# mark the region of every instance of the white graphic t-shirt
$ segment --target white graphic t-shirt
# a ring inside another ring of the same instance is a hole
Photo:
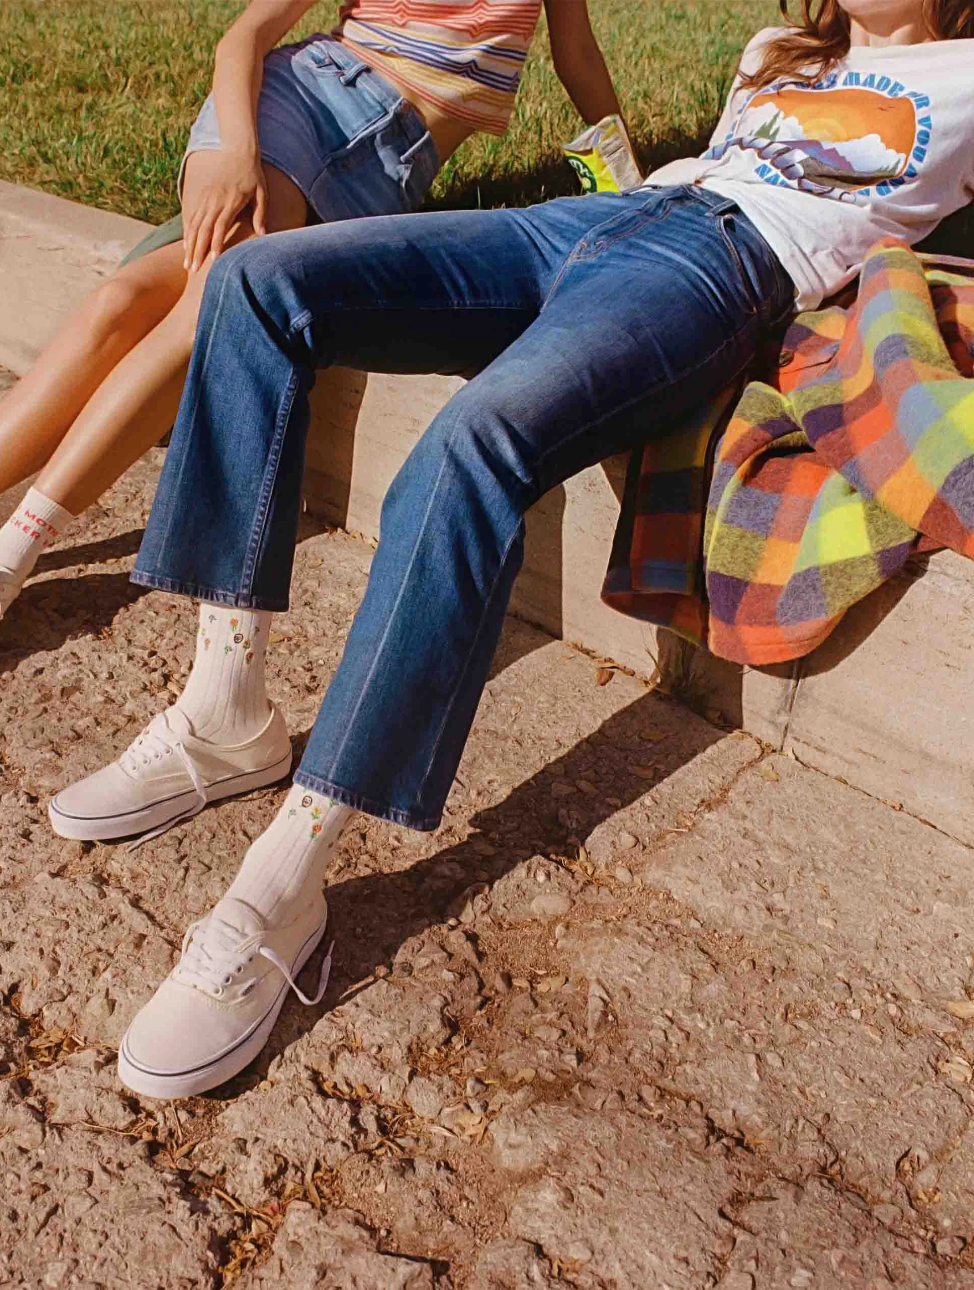
[[[799,308],[812,308],[855,277],[869,248],[884,235],[900,238],[912,245],[928,235],[943,218],[974,200],[974,39],[882,47],[856,47],[829,72],[812,84],[785,77],[760,90],[743,87],[738,76],[708,150],[701,158],[676,161],[651,174],[650,185],[699,184],[735,200],[772,247],[796,283]],[[781,31],[767,28],[750,42],[741,61],[744,72],[758,69],[766,44]]]

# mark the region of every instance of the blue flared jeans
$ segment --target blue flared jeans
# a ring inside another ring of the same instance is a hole
[[[484,686],[522,555],[525,511],[545,493],[593,463],[667,431],[743,371],[765,334],[794,308],[794,285],[770,248],[734,203],[701,187],[646,188],[624,194],[562,199],[529,209],[377,217],[268,236],[225,252],[210,273],[184,397],[133,578],[140,584],[231,606],[286,610],[300,505],[309,397],[317,370],[335,364],[371,371],[418,373],[480,371],[443,408],[405,462],[383,502],[380,540],[363,600],[294,779],[362,811],[421,830],[437,827]]]

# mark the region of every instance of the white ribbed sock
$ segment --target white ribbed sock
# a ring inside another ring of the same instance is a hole
[[[200,622],[192,671],[186,686],[176,705],[189,720],[197,738],[220,744],[234,745],[246,742],[261,732],[270,718],[271,710],[265,691],[265,657],[272,614],[268,612],[229,608],[203,602],[200,607]]]
[[[248,903],[270,923],[287,923],[290,914],[304,898],[310,884],[321,884],[330,858],[342,832],[355,812],[350,808],[333,802],[325,796],[294,784],[270,827],[251,845],[226,896]]]
[[[0,580],[0,616],[19,591],[20,587],[32,571],[38,558],[45,548],[57,539],[75,516],[35,488],[31,487],[14,512],[0,530],[0,571],[4,576]]]

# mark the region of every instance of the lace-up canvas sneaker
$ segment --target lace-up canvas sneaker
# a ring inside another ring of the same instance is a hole
[[[322,964],[317,993],[311,998],[298,989],[295,978],[323,936],[327,920],[327,905],[319,890],[294,921],[282,926],[269,926],[250,905],[225,897],[206,918],[188,928],[179,964],[138,1014],[121,1041],[118,1063],[119,1078],[129,1089],[144,1096],[171,1099],[200,1094],[225,1082],[249,1064],[265,1046],[290,988],[309,1006],[321,1001],[331,968],[331,949]]]
[[[0,619],[2,619],[6,611],[20,593],[24,580],[13,571],[4,567],[0,567]]]
[[[271,784],[287,775],[291,767],[291,746],[284,720],[275,707],[265,728],[253,740],[236,746],[218,745],[194,738],[189,721],[176,706],[156,716],[124,754],[115,762],[58,793],[48,807],[53,830],[62,837],[80,840],[108,840],[141,834],[156,836],[181,820],[190,818],[212,802]]]

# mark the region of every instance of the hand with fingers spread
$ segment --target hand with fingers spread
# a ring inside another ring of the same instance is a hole
[[[266,185],[259,155],[234,152],[223,150],[214,156],[214,171],[211,181],[194,199],[194,209],[184,207],[184,266],[189,273],[201,269],[211,254],[215,257],[221,254],[234,227],[244,213],[250,212],[255,233],[262,236],[266,231],[266,214],[267,198]]]

